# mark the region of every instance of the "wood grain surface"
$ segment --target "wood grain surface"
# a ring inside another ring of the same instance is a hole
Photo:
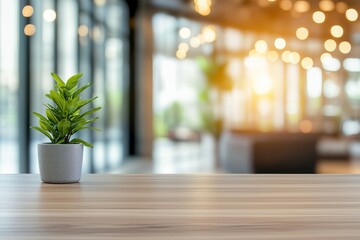
[[[104,240],[111,239],[146,239],[150,240],[181,239],[360,239],[360,175],[224,175],[220,174],[208,175],[112,175],[84,175],[80,184],[42,184],[38,175],[0,175],[0,239],[35,239],[39,240],[64,239]]]

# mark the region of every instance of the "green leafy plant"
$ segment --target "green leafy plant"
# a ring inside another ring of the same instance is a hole
[[[50,139],[51,143],[56,144],[70,144],[79,143],[89,147],[93,147],[93,145],[79,138],[75,138],[71,139],[72,135],[82,130],[86,129],[100,131],[100,129],[89,126],[88,125],[100,118],[99,117],[89,118],[90,115],[101,109],[101,107],[96,107],[82,113],[81,111],[84,106],[94,101],[97,97],[95,97],[88,99],[82,100],[80,94],[93,84],[89,83],[79,88],[79,79],[84,75],[81,73],[77,74],[69,78],[66,83],[55,73],[50,73],[55,81],[55,89],[50,91],[46,96],[53,101],[53,105],[49,104],[45,104],[46,110],[45,112],[46,116],[36,112],[32,113],[39,118],[39,127],[35,126],[30,127],[40,132]]]

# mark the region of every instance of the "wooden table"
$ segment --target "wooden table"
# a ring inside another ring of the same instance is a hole
[[[336,239],[360,239],[360,175],[220,175],[84,175],[80,184],[66,184],[58,185],[41,183],[38,175],[0,175],[0,240],[19,239],[34,239],[38,240],[65,239],[103,240],[110,239],[145,239],[149,240],[194,239]]]

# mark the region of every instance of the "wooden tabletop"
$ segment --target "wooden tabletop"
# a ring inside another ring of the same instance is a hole
[[[38,175],[0,175],[0,239],[34,239],[38,240],[65,239],[103,240],[112,239],[145,239],[149,240],[194,239],[337,239],[360,239],[360,175],[223,175],[219,174],[209,175],[112,175],[83,175],[80,184],[47,184],[41,183]]]

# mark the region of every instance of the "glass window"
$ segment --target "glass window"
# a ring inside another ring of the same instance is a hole
[[[127,8],[123,0],[96,1],[80,0],[66,0],[58,1],[54,0],[32,1],[24,9],[20,9],[18,1],[0,0],[0,130],[0,173],[18,172],[20,166],[18,153],[22,150],[19,145],[18,125],[24,123],[18,120],[18,113],[25,108],[30,108],[30,112],[35,111],[43,113],[45,109],[43,104],[50,101],[43,95],[53,88],[53,82],[50,73],[56,71],[64,81],[78,72],[83,72],[84,76],[81,85],[92,81],[93,87],[85,93],[85,97],[100,96],[93,104],[103,107],[99,114],[100,120],[94,124],[103,131],[99,132],[81,132],[79,136],[93,143],[95,147],[91,149],[85,148],[83,172],[106,172],[120,166],[123,160],[122,138],[123,108],[124,101],[123,86],[127,70],[127,33],[128,23]],[[19,43],[23,49],[29,49],[29,61],[23,60],[29,68],[29,89],[24,89],[30,96],[30,103],[18,102],[19,84]],[[30,131],[30,154],[29,158],[30,172],[38,172],[37,153],[37,144],[48,140],[41,134],[35,131]],[[24,29],[20,29],[19,19],[24,20],[30,24]],[[38,125],[38,119],[31,115],[29,125]],[[18,42],[19,37],[26,38],[24,42]],[[11,149],[6,151],[2,149]]]
[[[19,5],[18,1],[14,1],[0,0],[0,173],[15,173],[19,171],[19,162],[18,158],[19,146],[18,142],[19,134],[17,124],[18,126],[18,121],[17,114],[21,105],[18,102],[18,91],[19,87],[18,72],[19,71],[18,64],[18,41],[19,23],[18,21]]]

